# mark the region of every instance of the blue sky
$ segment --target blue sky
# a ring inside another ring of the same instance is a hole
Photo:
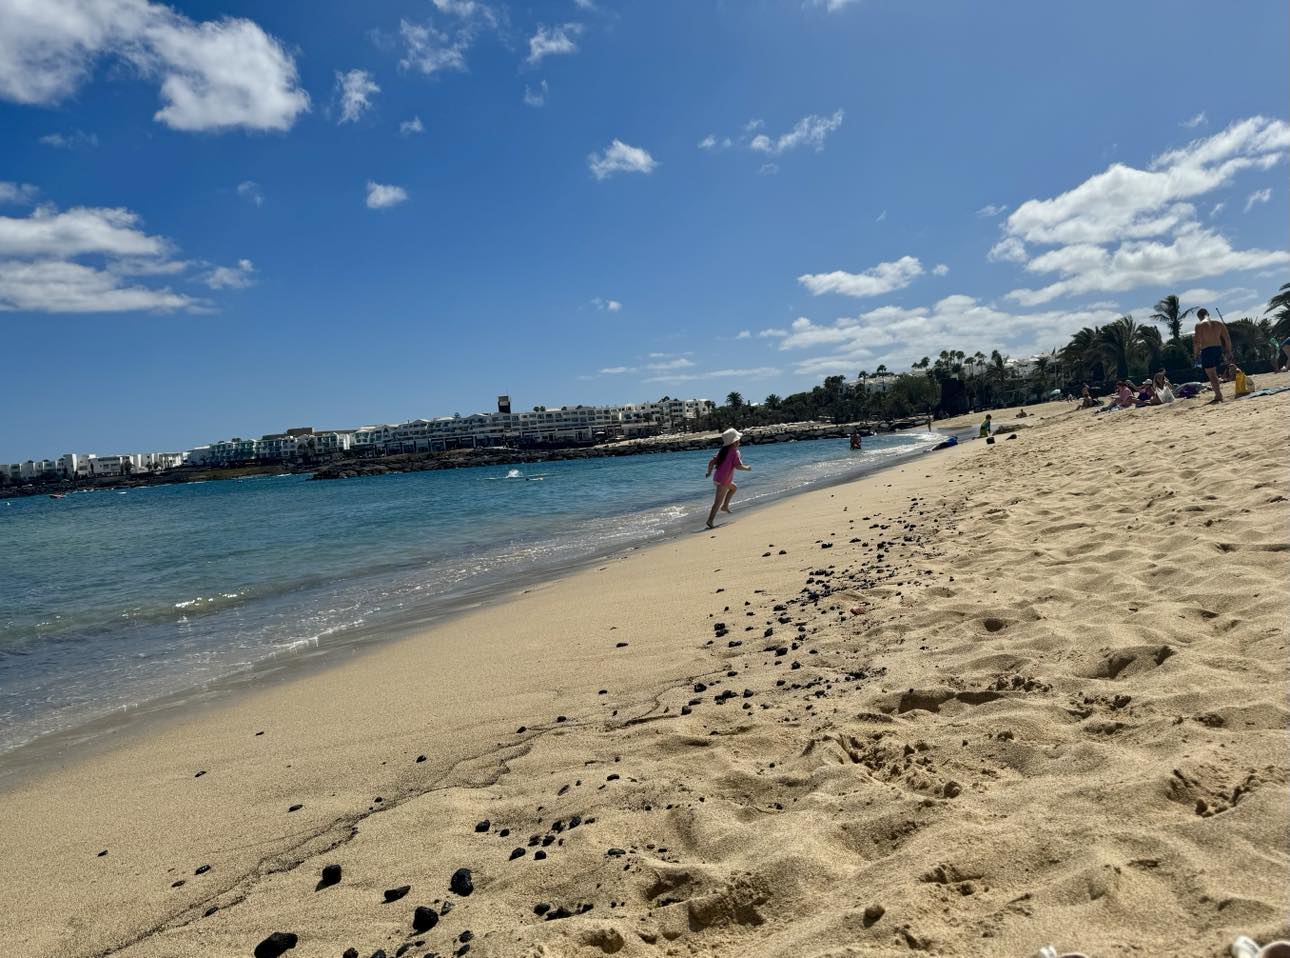
[[[0,0],[0,362],[11,399],[0,425],[0,459],[173,448],[304,424],[335,427],[486,409],[503,392],[521,406],[797,391],[831,373],[901,367],[946,347],[1024,355],[1061,345],[1071,330],[1130,311],[1142,319],[1170,291],[1234,314],[1254,313],[1290,274],[1287,242],[1286,4],[1163,3],[993,4],[874,0],[553,0],[522,5],[463,0],[288,4],[127,0]]]

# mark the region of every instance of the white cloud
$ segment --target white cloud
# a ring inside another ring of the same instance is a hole
[[[590,11],[598,10],[594,0],[574,0],[575,5],[580,9]]]
[[[753,368],[733,368],[714,370],[697,373],[667,373],[644,378],[642,382],[650,383],[659,382],[670,382],[674,383],[722,379],[762,379],[778,375],[779,369],[772,367],[757,367]]]
[[[622,309],[622,303],[613,299],[608,299],[596,297],[591,300],[591,304],[601,311],[618,312]]]
[[[744,340],[749,339],[753,336],[750,330],[745,329],[738,332],[735,338],[737,340]]]
[[[780,168],[777,163],[769,162],[761,166],[758,171],[759,175],[775,175],[780,172]]]
[[[875,219],[875,223],[880,223],[884,221],[887,217],[887,210],[885,209],[880,212],[880,213]]]
[[[699,141],[698,148],[706,150],[710,150],[715,148],[718,141],[714,134],[709,134]]]
[[[233,17],[197,23],[164,5],[141,0],[0,0],[0,97],[23,104],[54,105],[74,94],[93,73],[98,60],[112,57],[129,63],[140,75],[158,84],[163,106],[153,118],[175,129],[188,131],[233,129],[286,130],[309,105],[308,95],[299,87],[295,61],[277,41],[251,20]]]
[[[601,153],[593,153],[588,156],[588,166],[596,180],[602,180],[618,172],[629,172],[650,174],[659,164],[645,149],[628,145],[615,138],[609,147]]]
[[[406,190],[399,186],[382,184],[369,180],[366,185],[366,206],[371,209],[381,209],[391,207],[404,202],[409,198]]]
[[[1182,122],[1180,125],[1189,129],[1194,129],[1200,126],[1205,125],[1208,121],[1205,111],[1201,111],[1192,117]]]
[[[988,204],[977,210],[976,215],[983,218],[992,218],[996,217],[1007,210],[1007,206],[1000,204]]]
[[[1247,213],[1257,204],[1269,202],[1272,192],[1270,188],[1265,188],[1252,192],[1247,198],[1243,211]]]
[[[57,132],[44,135],[38,138],[40,143],[54,148],[71,150],[80,148],[97,147],[99,143],[97,135],[77,129],[67,133]]]
[[[946,276],[950,270],[947,264],[942,263],[936,265],[931,272],[937,276]]]
[[[138,215],[126,209],[78,207],[61,212],[46,204],[21,217],[0,216],[0,311],[52,312],[56,313],[191,309],[203,306],[202,302],[164,287],[157,287],[131,281],[130,277],[173,275],[184,272],[190,264],[172,259],[173,245],[168,239],[143,232]]]
[[[837,271],[821,274],[805,274],[798,277],[798,281],[813,295],[835,293],[855,297],[866,297],[879,295],[907,287],[913,280],[924,272],[921,262],[915,257],[907,255],[895,261],[881,263],[861,273],[852,273]]]
[[[239,183],[236,189],[238,195],[257,206],[262,206],[264,202],[264,196],[258,183],[252,180],[246,180]]]
[[[844,111],[840,109],[828,117],[809,115],[803,118],[788,132],[774,139],[764,134],[758,134],[749,143],[749,149],[776,155],[804,146],[812,146],[817,152],[822,151],[826,137],[841,126],[844,115]]]
[[[234,288],[238,289],[245,288],[253,284],[254,266],[250,260],[245,258],[239,260],[234,267],[217,267],[204,278],[204,282],[212,289]]]
[[[757,334],[757,338],[783,338],[788,336],[787,330],[771,328],[761,330]]]
[[[0,311],[19,311],[61,313],[84,313],[142,311],[167,311],[194,307],[197,301],[166,288],[155,288],[138,285],[122,285],[120,277],[108,271],[65,260],[16,261],[0,259]]]
[[[490,5],[472,0],[434,0],[434,6],[450,23],[442,29],[429,20],[422,24],[401,19],[399,32],[404,44],[404,52],[399,65],[404,69],[413,69],[428,75],[443,71],[463,71],[467,70],[466,55],[481,33],[499,29],[500,16]]]
[[[418,114],[411,119],[400,122],[399,132],[401,136],[407,136],[417,134],[424,132],[424,126]]]
[[[1166,287],[1190,280],[1221,275],[1227,272],[1290,264],[1290,253],[1283,250],[1233,249],[1226,237],[1192,223],[1180,229],[1170,243],[1153,240],[1126,241],[1113,251],[1093,244],[1076,244],[1058,248],[1033,259],[1025,266],[1028,271],[1058,273],[1062,279],[1039,289],[1016,289],[1007,294],[1009,299],[1026,306],[1041,304],[1063,296],[1099,291],[1123,291],[1142,286]]]
[[[525,62],[531,65],[536,65],[546,56],[572,54],[578,50],[574,39],[583,29],[581,24],[574,22],[552,27],[539,25],[537,31],[529,40],[529,54]]]
[[[1218,215],[1225,207],[1226,203],[1222,201],[1215,203],[1209,213],[1209,217],[1212,218]]]
[[[801,375],[854,374],[860,367],[882,362],[896,369],[943,349],[962,349],[969,353],[997,348],[1006,354],[1027,355],[1063,344],[1080,326],[1104,324],[1121,314],[1113,304],[1100,307],[1025,313],[1006,312],[959,293],[942,298],[931,306],[911,307],[882,306],[853,317],[842,317],[829,324],[817,324],[805,317],[797,319],[779,345],[781,352],[827,350],[795,362],[795,372]]]
[[[164,238],[146,235],[139,229],[140,219],[137,214],[122,208],[96,208],[76,207],[60,213],[51,206],[42,206],[23,219],[0,216],[0,256],[45,256],[72,257],[90,254],[116,256],[162,257],[168,254],[171,245]]]
[[[1229,184],[1238,172],[1251,169],[1267,169],[1284,158],[1290,143],[1290,124],[1281,120],[1256,117],[1234,123],[1222,132],[1157,156],[1144,171],[1117,163],[1069,191],[1051,199],[1026,201],[1007,218],[1005,234],[1036,244],[1103,243],[1170,233],[1195,213],[1184,201]]]
[[[599,369],[599,374],[604,375],[617,375],[635,372],[637,371],[636,367],[620,366]]]
[[[666,360],[658,361],[646,364],[646,369],[653,371],[665,371],[689,368],[695,366],[694,362],[687,358],[682,356]]]
[[[1057,273],[1057,280],[1040,289],[1014,289],[1008,297],[1029,306],[1064,296],[1101,290],[1120,291],[1143,285],[1171,285],[1235,270],[1254,269],[1283,264],[1290,255],[1278,250],[1234,249],[1226,238],[1202,227],[1191,200],[1228,185],[1241,172],[1265,170],[1285,159],[1290,145],[1290,125],[1283,120],[1255,117],[1235,122],[1220,132],[1157,155],[1144,171],[1117,163],[1056,198],[1023,202],[1005,221],[1003,238],[990,252],[989,259],[1025,262],[1028,273]],[[1054,248],[1027,259],[1026,243]],[[1211,218],[1223,208],[1220,203],[1211,209]]]
[[[34,202],[39,192],[38,188],[31,184],[17,183],[6,181],[0,181],[0,204],[11,204],[26,205]]]
[[[824,7],[828,13],[833,13],[841,11],[859,1],[857,0],[814,0],[814,5]]]
[[[336,71],[336,84],[341,110],[340,123],[355,122],[371,107],[371,97],[380,92],[380,88],[372,78],[371,74],[361,69],[352,69],[346,72]]]
[[[525,87],[523,101],[527,105],[535,108],[544,106],[548,92],[548,85],[546,80],[541,80],[539,84],[536,88],[531,88],[527,83]]]
[[[1028,257],[1024,243],[1016,237],[1006,237],[994,245],[986,256],[990,261],[1024,263]]]

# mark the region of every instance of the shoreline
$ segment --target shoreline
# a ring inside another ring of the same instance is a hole
[[[235,705],[238,697],[246,692],[342,665],[353,656],[409,639],[428,629],[440,627],[488,603],[507,602],[530,591],[582,572],[599,563],[617,561],[637,551],[679,539],[699,530],[686,530],[680,519],[661,536],[626,545],[615,544],[604,549],[471,584],[436,597],[394,619],[348,629],[298,648],[284,649],[228,673],[160,696],[132,703],[38,736],[0,753],[0,794],[65,758],[88,754],[101,744],[108,744],[121,738],[132,740],[181,713]],[[763,496],[748,502],[739,515],[751,515],[796,496],[860,480],[917,461],[935,451],[929,446],[889,463],[871,463],[851,472]],[[957,434],[961,442],[968,438],[963,428],[941,434]]]
[[[472,956],[652,956],[666,953],[840,956],[846,954],[1028,955],[1044,944],[1105,954],[1218,955],[1238,932],[1264,939],[1284,933],[1287,808],[1284,593],[1288,476],[1279,456],[1290,396],[1214,406],[1192,402],[1102,416],[1036,416],[1013,442],[970,443],[851,482],[792,496],[709,533],[677,538],[565,577],[320,672],[249,693],[236,705],[182,718],[8,791],[0,855],[13,866],[0,880],[0,933],[25,957],[245,955],[274,930],[300,935],[299,955],[453,952],[469,942]],[[1199,480],[1194,461],[1217,432],[1243,467]],[[1131,461],[1141,474],[1108,500],[1105,483]],[[409,934],[413,905],[435,910],[437,927]],[[327,863],[343,866],[338,886],[314,891]],[[473,895],[448,887],[457,868],[473,871]],[[384,905],[381,890],[405,885],[409,897]]]

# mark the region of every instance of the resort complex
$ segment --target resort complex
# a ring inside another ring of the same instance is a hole
[[[692,430],[716,409],[712,400],[663,398],[654,402],[601,406],[584,405],[553,407],[538,406],[529,411],[512,412],[509,396],[498,396],[498,411],[339,429],[292,428],[280,433],[266,434],[257,439],[235,437],[182,451],[102,455],[67,453],[56,459],[30,459],[20,463],[0,464],[0,481],[16,484],[56,479],[68,480],[155,474],[186,465],[215,467],[262,462],[314,462],[349,452],[360,455],[429,452],[458,448],[579,445]]]

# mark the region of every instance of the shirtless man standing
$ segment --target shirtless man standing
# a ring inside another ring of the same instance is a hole
[[[1217,370],[1220,364],[1231,361],[1233,351],[1228,329],[1223,322],[1210,319],[1208,312],[1204,307],[1196,312],[1197,320],[1193,334],[1193,347],[1194,357],[1203,369],[1209,381],[1215,397],[1213,402],[1219,403],[1223,401],[1221,385]]]

